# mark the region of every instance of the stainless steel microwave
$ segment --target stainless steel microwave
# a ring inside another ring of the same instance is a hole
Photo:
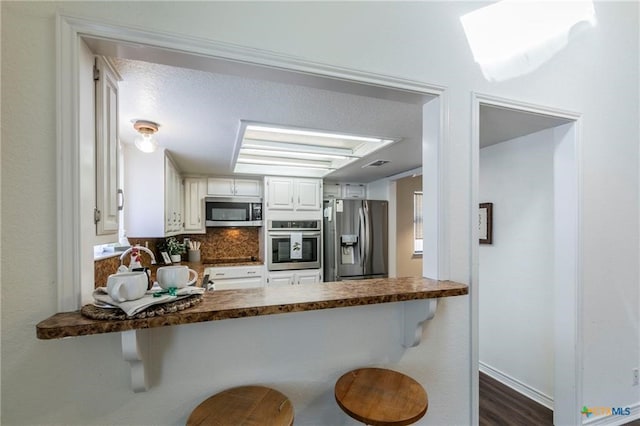
[[[248,226],[262,226],[262,198],[242,198],[238,197],[230,198],[206,197],[205,200],[205,225],[208,227],[225,227]]]

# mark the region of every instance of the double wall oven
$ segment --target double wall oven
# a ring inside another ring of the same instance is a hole
[[[322,240],[320,220],[302,220],[298,221],[278,220],[269,220],[267,232],[267,266],[270,271],[308,269],[317,269],[321,267]]]

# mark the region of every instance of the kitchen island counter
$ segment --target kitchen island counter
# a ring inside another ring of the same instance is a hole
[[[426,299],[434,299],[468,294],[468,286],[450,281],[440,281],[423,278],[406,277],[346,281],[282,287],[272,287],[238,290],[225,290],[205,293],[202,302],[195,306],[175,313],[143,319],[119,320],[96,320],[85,317],[79,311],[58,313],[36,325],[37,337],[41,339],[51,339],[152,328],[228,319],[356,306]]]

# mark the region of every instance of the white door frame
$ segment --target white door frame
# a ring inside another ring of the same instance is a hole
[[[471,206],[477,206],[479,202],[479,114],[481,105],[500,107],[565,119],[573,122],[561,126],[565,131],[554,131],[554,274],[554,336],[554,424],[581,424],[582,388],[582,293],[582,254],[581,249],[582,219],[582,174],[580,132],[581,123],[580,114],[482,94],[472,93],[472,130],[471,157],[472,171]],[[479,319],[479,293],[478,288],[479,244],[471,243],[471,278],[470,293],[471,299],[472,401],[475,411],[472,415],[472,424],[477,424],[479,419],[478,407]],[[477,209],[471,208],[471,223],[477,222]],[[478,241],[478,227],[472,227],[472,241]]]

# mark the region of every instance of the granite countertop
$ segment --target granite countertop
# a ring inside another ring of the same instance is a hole
[[[272,287],[238,290],[225,290],[205,293],[202,302],[195,306],[175,313],[144,319],[120,320],[95,320],[82,316],[79,311],[59,313],[37,324],[37,338],[42,339],[51,339],[177,325],[226,319],[335,308],[464,295],[468,294],[468,286],[450,281],[440,281],[423,278],[387,278],[381,279],[359,280],[280,287]]]

